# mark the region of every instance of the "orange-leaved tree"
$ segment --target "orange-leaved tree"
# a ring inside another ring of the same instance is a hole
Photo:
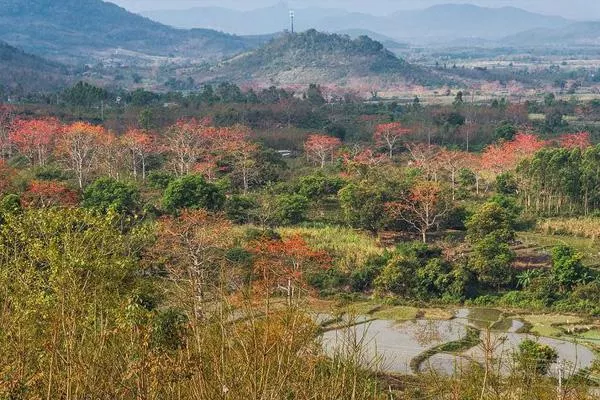
[[[406,145],[412,159],[410,165],[421,169],[425,174],[427,179],[437,181],[437,175],[440,169],[441,169],[440,164],[436,158],[439,152],[439,147],[423,143],[411,143]]]
[[[450,205],[446,198],[443,188],[438,182],[428,181],[418,181],[410,190],[408,194],[402,201],[390,202],[386,204],[386,208],[390,216],[401,219],[416,229],[421,235],[423,243],[427,243],[427,233],[434,227],[442,222],[442,218],[449,212]]]
[[[559,137],[559,142],[560,146],[566,148],[571,149],[575,148],[584,149],[591,146],[590,132],[577,132],[579,133],[565,134]]]
[[[484,151],[482,155],[482,167],[493,174],[499,174],[515,168],[520,161],[534,154],[548,144],[533,134],[523,133],[517,133],[513,140],[500,142],[500,143],[488,146]]]
[[[118,180],[121,178],[121,172],[126,169],[127,159],[127,150],[116,136],[109,132],[107,132],[98,146],[97,151],[97,164],[95,170],[102,175]]]
[[[57,146],[57,153],[62,159],[67,168],[75,174],[79,188],[82,188],[89,178],[89,176],[97,167],[99,150],[103,144],[111,141],[111,136],[102,126],[97,126],[82,122],[77,122],[65,127],[59,138]]]
[[[251,250],[255,255],[254,273],[258,283],[258,287],[265,298],[268,310],[270,293],[278,290],[284,294],[289,306],[300,298],[302,291],[308,289],[304,278],[307,272],[328,268],[331,261],[326,252],[313,250],[300,235],[293,235],[282,240],[266,238],[253,243]]]
[[[244,194],[248,191],[252,178],[256,175],[256,158],[259,148],[257,144],[253,143],[249,140],[250,131],[246,126],[237,125],[232,127],[216,128],[206,131],[209,145],[210,154],[205,155],[201,161],[210,163],[219,161],[230,164],[232,173],[236,174],[241,178]]]
[[[372,149],[369,148],[365,149],[357,149],[356,151],[346,152],[342,155],[344,165],[348,174],[354,173],[360,175],[364,175],[373,168],[383,164],[390,160],[383,154],[376,154]]]
[[[205,210],[187,210],[177,217],[163,217],[158,221],[157,235],[155,244],[148,254],[148,260],[153,263],[158,262],[162,268],[166,269],[168,279],[172,282],[172,297],[185,305],[191,314],[201,318],[205,316],[205,308],[212,299],[218,297],[220,287],[230,287],[236,283],[233,269],[224,270],[227,263],[226,251],[233,245],[234,236],[232,230],[231,223],[221,216],[209,213]]]
[[[470,158],[468,154],[464,152],[455,150],[449,150],[444,148],[437,154],[436,159],[442,170],[446,171],[450,176],[452,191],[452,200],[455,200],[456,186],[456,180],[458,172],[469,165]]]
[[[155,141],[154,136],[148,133],[147,131],[138,129],[129,129],[120,139],[121,144],[126,148],[129,154],[130,163],[133,177],[137,179],[139,170],[141,169],[142,180],[146,180],[146,170],[147,158],[155,149]]]
[[[319,164],[323,169],[329,157],[333,162],[335,152],[342,144],[341,140],[338,138],[320,134],[313,134],[308,136],[308,137],[304,144],[305,151],[308,158]]]
[[[16,147],[22,155],[26,156],[35,165],[44,165],[50,155],[54,150],[56,144],[56,140],[60,134],[62,127],[61,123],[55,118],[45,118],[47,119],[18,120],[14,122],[9,137],[10,143]]]
[[[188,174],[193,170],[193,167],[198,161],[202,154],[206,152],[208,148],[208,136],[207,132],[211,129],[206,120],[199,121],[195,119],[189,120],[179,120],[167,130],[166,134],[163,139],[163,149],[171,155],[171,165],[174,172],[180,176]]]
[[[22,204],[27,207],[33,207],[37,208],[44,207],[52,207],[61,206],[65,207],[78,205],[77,204],[79,200],[78,193],[62,182],[52,181],[41,181],[33,180],[29,185],[27,189],[21,197]]]
[[[377,125],[375,129],[374,136],[375,143],[379,145],[385,145],[388,149],[388,153],[390,158],[392,158],[395,149],[398,143],[409,134],[410,134],[411,130],[407,128],[403,127],[402,123],[396,122],[391,122]]]

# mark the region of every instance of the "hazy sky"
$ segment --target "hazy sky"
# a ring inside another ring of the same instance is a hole
[[[299,8],[313,6],[339,8],[355,11],[368,12],[372,14],[385,14],[396,10],[405,9],[424,8],[434,4],[447,3],[469,3],[493,7],[506,6],[513,6],[540,13],[557,15],[577,19],[600,19],[600,0],[595,0],[289,0],[288,3],[294,7]],[[198,6],[219,6],[240,9],[251,9],[276,4],[278,0],[110,0],[133,11],[164,9],[187,8]]]

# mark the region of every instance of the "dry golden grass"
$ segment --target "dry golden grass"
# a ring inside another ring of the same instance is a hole
[[[333,257],[336,267],[343,271],[351,271],[358,266],[362,266],[370,257],[381,254],[383,251],[376,239],[364,233],[348,228],[329,226],[328,227],[318,228],[292,227],[282,228],[278,230],[282,236],[286,237],[298,234],[304,238],[311,247],[316,250],[323,250]]]
[[[538,230],[546,234],[559,235],[571,235],[596,240],[600,238],[600,218],[586,217],[588,218],[557,218],[547,219],[539,223],[538,224]]]

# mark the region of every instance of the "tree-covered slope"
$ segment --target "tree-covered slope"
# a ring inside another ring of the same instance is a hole
[[[28,54],[4,42],[0,41],[0,95],[22,94],[27,92],[59,88],[69,80],[68,72],[65,67],[57,63],[51,62],[39,57]]]
[[[210,73],[214,78],[221,78],[236,81],[246,81],[269,82],[281,84],[304,84],[312,82],[329,83],[346,81],[355,78],[375,78],[399,76],[408,79],[420,79],[424,72],[397,57],[380,43],[364,36],[353,39],[346,35],[328,34],[312,30],[297,34],[286,34],[276,38],[258,49],[230,59],[222,63]]]
[[[175,56],[204,59],[216,59],[249,49],[249,42],[240,37],[205,29],[181,30],[166,26],[130,12],[114,4],[98,0],[0,0],[0,39],[29,52],[59,59],[84,59],[94,56],[109,57],[120,50],[152,56]]]

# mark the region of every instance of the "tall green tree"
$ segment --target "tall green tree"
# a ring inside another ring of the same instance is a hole
[[[385,205],[386,197],[383,188],[363,180],[362,182],[349,184],[340,190],[338,194],[344,216],[348,224],[356,228],[365,229],[372,232],[376,232],[384,225],[385,217]]]
[[[469,258],[469,265],[476,273],[479,281],[483,286],[492,287],[498,289],[511,283],[513,279],[512,263],[516,254],[511,250],[510,245],[515,236],[514,227],[515,223],[513,214],[496,202],[492,201],[482,205],[471,217],[467,222],[467,236],[473,250]]]
[[[552,248],[552,272],[554,279],[559,285],[561,291],[569,290],[579,283],[586,283],[581,281],[586,277],[587,268],[582,264],[582,256],[570,247],[563,245]]]

